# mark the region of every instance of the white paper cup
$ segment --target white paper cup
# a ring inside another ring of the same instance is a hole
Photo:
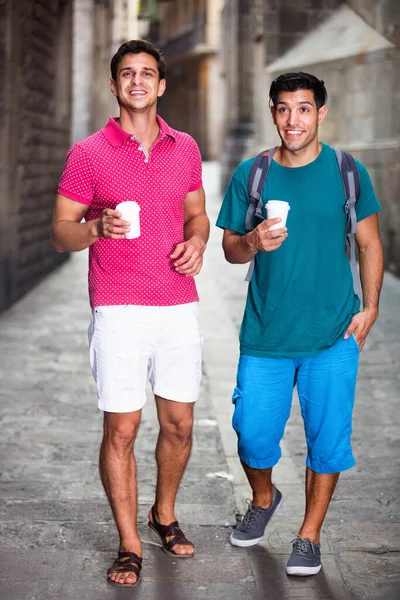
[[[124,233],[126,239],[132,239],[136,238],[140,236],[140,219],[139,215],[140,207],[135,201],[125,201],[120,203],[116,206],[116,210],[120,211],[122,214],[121,220],[125,220],[130,222],[130,231]]]
[[[282,221],[271,226],[268,230],[272,230],[279,229],[285,227],[288,214],[290,207],[289,203],[285,201],[275,200],[270,200],[266,203],[267,219],[281,217]]]

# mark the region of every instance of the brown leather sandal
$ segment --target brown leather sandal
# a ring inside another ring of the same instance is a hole
[[[178,545],[190,546],[194,547],[193,543],[188,540],[180,528],[177,520],[167,525],[163,525],[157,522],[155,515],[154,505],[151,510],[151,514],[153,521],[148,521],[149,526],[160,538],[162,542],[162,550],[168,555],[177,558],[190,558],[194,556],[194,553],[190,554],[179,554],[172,552],[173,546]],[[173,537],[170,541],[166,542],[166,538]]]
[[[139,583],[140,573],[142,566],[142,558],[136,554],[132,552],[118,552],[118,558],[114,562],[112,566],[107,570],[107,576],[113,573],[126,573],[131,572],[135,574],[137,578],[135,583],[131,584],[122,583],[116,582],[112,580],[108,577],[108,581],[113,584],[122,587],[135,587]]]

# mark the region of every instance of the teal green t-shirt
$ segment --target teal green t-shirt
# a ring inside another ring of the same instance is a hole
[[[359,298],[354,293],[350,265],[345,251],[346,219],[344,208],[346,201],[341,175],[334,151],[330,146],[322,143],[322,149],[316,160],[306,166],[295,168],[283,167],[273,159],[262,194],[265,219],[265,203],[269,200],[283,200],[289,202],[290,208],[287,220],[288,237],[277,251],[256,253],[254,273],[249,285],[245,310],[240,333],[240,350],[242,354],[259,357],[300,358],[311,356],[332,346],[344,333],[352,317],[360,308]],[[249,203],[247,183],[254,158],[240,164],[234,173],[226,192],[217,221],[217,226],[244,234],[246,214]],[[373,189],[369,174],[363,165],[357,160],[361,192],[356,204],[357,222],[381,210]]]

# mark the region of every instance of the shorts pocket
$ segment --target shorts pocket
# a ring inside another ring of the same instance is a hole
[[[241,390],[237,387],[235,387],[233,392],[232,399],[232,403],[234,406],[234,412],[232,418],[232,426],[235,431],[238,432],[238,427],[240,420],[241,403],[240,401],[242,397],[242,395]]]
[[[236,402],[241,396],[242,395],[241,392],[238,387],[235,387],[233,393],[232,398],[232,402],[235,406],[236,404]]]

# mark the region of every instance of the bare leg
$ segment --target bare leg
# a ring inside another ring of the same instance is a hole
[[[272,501],[273,495],[273,488],[271,479],[272,475],[272,468],[264,469],[255,469],[250,467],[242,461],[241,462],[253,492],[253,505],[262,507],[264,509],[269,507]]]
[[[142,555],[142,547],[137,528],[137,494],[136,463],[133,451],[133,447],[139,427],[141,416],[141,410],[129,413],[104,413],[104,434],[100,451],[100,476],[111,506],[120,537],[120,551],[135,552],[140,558]],[[120,583],[133,584],[137,578],[134,573],[128,573],[120,574],[114,573],[109,576],[111,580]]]
[[[155,505],[155,512],[157,520],[160,524],[167,525],[176,520],[174,508],[178,488],[190,456],[192,444],[193,410],[193,403],[181,403],[168,400],[156,396],[158,415],[160,430],[156,448],[156,458],[158,469]],[[192,554],[195,549],[191,546],[177,545],[172,550],[177,554]],[[151,521],[151,513],[148,517]]]
[[[308,468],[306,470],[306,510],[304,520],[299,532],[299,535],[303,538],[309,538],[312,542],[320,544],[320,531],[333,493],[339,478],[340,473],[326,474],[317,473]]]

